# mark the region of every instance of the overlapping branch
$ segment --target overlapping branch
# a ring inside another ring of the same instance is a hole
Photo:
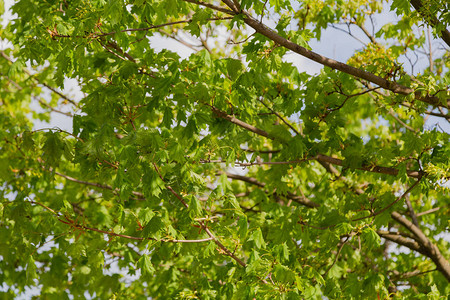
[[[221,250],[222,252],[233,259],[240,265],[244,267],[246,267],[246,263],[243,261],[232,252],[225,246],[222,243],[215,235],[207,226],[205,222],[203,220],[197,219],[197,221],[200,225],[201,227],[208,235]],[[189,206],[182,196],[174,190],[171,186],[167,185],[166,188],[182,203],[185,208],[189,208]],[[159,171],[158,167],[154,163],[154,167],[162,181],[164,182],[164,178],[163,177]]]
[[[287,198],[302,205],[312,208],[319,207],[320,205],[309,199],[305,197],[296,195],[290,192],[289,192],[284,196]],[[256,178],[239,175],[230,173],[226,173],[226,174],[228,178],[243,181],[259,187],[262,188],[266,186],[266,184],[258,181]],[[272,194],[277,195],[277,194],[275,190]]]
[[[77,183],[89,186],[91,186],[103,189],[111,190],[116,194],[117,194],[121,191],[119,189],[115,189],[109,185],[92,182],[80,180],[67,175],[59,172],[55,170],[55,174],[66,179],[67,180]],[[138,200],[145,200],[145,198],[143,194],[139,192],[132,191],[132,195],[136,196]]]
[[[197,243],[208,242],[214,239],[211,237],[203,239],[182,240],[172,239],[157,239],[149,237],[138,237],[116,233],[112,231],[108,231],[102,230],[95,228],[90,227],[80,224],[75,220],[73,220],[65,216],[43,204],[39,202],[35,201],[29,201],[30,203],[38,205],[42,207],[57,217],[58,221],[68,225],[74,230],[78,230],[82,232],[87,231],[92,231],[100,233],[107,235],[111,237],[117,237],[140,241],[147,240],[151,240],[160,242],[179,243]]]
[[[438,27],[436,26],[440,25],[440,21],[434,16],[433,15],[429,21],[428,18],[424,13],[423,9],[430,9],[428,8],[424,8],[421,0],[410,0],[411,5],[412,5],[424,19],[426,21],[430,23],[434,27]],[[447,45],[450,47],[450,32],[445,28],[440,32],[438,32]]]
[[[434,95],[427,95],[423,96],[421,92],[415,90],[409,87],[404,86],[393,81],[388,80],[366,71],[335,60],[321,55],[305,48],[291,41],[286,39],[253,17],[246,11],[236,7],[233,1],[229,0],[222,0],[232,11],[214,5],[199,1],[191,0],[182,0],[188,2],[193,3],[233,15],[242,14],[244,17],[244,22],[251,27],[257,32],[265,36],[277,44],[320,64],[340,71],[361,79],[366,80],[379,86],[380,87],[398,94],[407,95],[414,94],[416,99],[434,106],[443,106],[439,98]],[[450,99],[447,99],[447,105],[450,105]]]
[[[437,246],[428,239],[421,229],[405,218],[397,212],[393,212],[391,215],[393,219],[409,230],[414,236],[415,239],[422,249],[423,253],[427,256],[431,258],[436,265],[438,269],[446,278],[450,283],[450,265],[448,261],[444,258]]]
[[[210,106],[212,111],[219,117],[224,119],[245,129],[249,131],[264,137],[281,142],[276,136],[270,134],[265,131],[238,119],[234,116],[229,115],[213,106]],[[355,169],[366,171],[396,176],[400,172],[396,169],[391,167],[386,167],[374,165],[366,165]],[[321,154],[316,155],[311,157],[305,157],[301,160],[316,160],[320,162],[328,163],[340,166],[344,166],[344,161],[340,159],[325,155]],[[424,171],[420,171],[406,170],[408,177],[415,178],[419,178],[425,175]]]
[[[23,72],[29,76],[32,80],[38,84],[40,84],[45,87],[52,92],[56,94],[61,98],[70,103],[76,107],[78,107],[78,103],[64,94],[58,90],[52,87],[46,83],[39,80],[36,76],[32,75],[30,71],[25,68],[23,68]],[[10,63],[13,63],[12,59],[3,51],[0,50],[0,55],[4,58]]]

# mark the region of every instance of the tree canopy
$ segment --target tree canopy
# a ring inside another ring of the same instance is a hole
[[[450,293],[449,241],[448,237],[450,196],[449,89],[450,5],[446,0],[341,1],[321,0],[134,0],[23,0],[14,2],[12,20],[1,30],[0,83],[0,296],[5,299],[35,293],[46,299],[98,298],[103,299],[268,299],[387,299],[445,299]],[[330,31],[341,32],[361,43],[344,63],[325,56],[310,45],[330,46],[323,34]],[[287,59],[287,55],[306,58],[322,65],[320,72],[306,72]],[[34,124],[51,123],[60,114],[73,125],[69,129]],[[192,54],[186,57],[163,44],[169,40],[189,48]],[[79,98],[67,92],[68,80],[78,83]],[[425,122],[431,117],[438,121],[434,127]]]

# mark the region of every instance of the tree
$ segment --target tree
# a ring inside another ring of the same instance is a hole
[[[429,116],[437,117],[442,126],[449,122],[449,2],[436,0],[353,1],[221,0],[52,1],[20,0],[11,7],[16,16],[1,32],[3,42],[10,42],[0,53],[0,146],[1,212],[0,231],[0,279],[3,297],[10,299],[30,288],[49,299],[84,298],[139,298],[260,299],[264,298],[323,299],[445,298],[450,292],[450,275],[448,234],[450,159],[449,132],[424,123]],[[321,55],[309,46],[315,41],[326,44],[321,38],[325,30],[343,31],[362,42],[345,64]],[[170,50],[156,51],[152,36],[161,36],[189,46],[194,53],[185,59]],[[290,53],[308,58],[324,66],[318,74],[302,72],[284,58]],[[73,130],[32,126],[59,114],[71,119]],[[82,93],[80,101],[64,92],[66,79],[75,79]],[[378,27],[377,23],[389,8],[398,15]],[[416,64],[414,57],[427,59],[426,68]]]

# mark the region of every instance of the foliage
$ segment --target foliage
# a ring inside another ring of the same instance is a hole
[[[449,132],[424,125],[430,115],[449,123],[449,52],[434,54],[424,27],[432,25],[435,37],[445,39],[449,22],[447,1],[433,1],[433,6],[394,0],[388,5],[399,17],[371,31],[365,27],[386,11],[387,3],[371,0],[345,1],[230,0],[201,2],[194,0],[96,0],[52,1],[20,0],[11,7],[16,16],[0,33],[11,46],[0,52],[0,178],[1,182],[0,227],[0,279],[3,298],[10,299],[32,287],[45,299],[93,298],[110,299],[182,299],[335,299],[444,298],[450,293],[450,277],[448,232],[450,160]],[[326,44],[321,38],[326,30],[348,30],[341,23],[364,34],[361,46],[344,64],[317,54],[311,46],[313,39]],[[301,72],[284,58],[290,53],[307,57],[325,66],[317,75]],[[158,35],[185,44],[194,52],[187,58],[153,43]],[[72,130],[33,127],[37,121],[49,121],[60,113],[73,123]],[[405,62],[410,54],[421,56],[424,50],[429,65],[418,73]],[[69,78],[76,80],[83,95],[78,101],[62,92]]]

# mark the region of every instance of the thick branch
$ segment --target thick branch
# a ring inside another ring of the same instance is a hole
[[[422,0],[410,0],[411,5],[412,5],[417,12],[423,17],[426,22],[428,18],[423,13],[423,5],[421,1]],[[447,29],[443,29],[440,33],[440,34],[442,38],[449,47],[450,45],[450,33]],[[434,17],[430,20],[431,26],[436,27],[440,23],[438,19]]]
[[[426,256],[432,259],[436,265],[438,270],[450,281],[450,266],[447,260],[442,255],[436,245],[432,243],[423,233],[420,229],[411,222],[403,217],[397,212],[393,211],[391,214],[392,218],[407,228],[413,235],[410,237],[417,241],[416,242],[398,234],[394,234],[387,232],[383,232],[379,231],[380,236],[404,246],[405,246]],[[385,211],[404,197],[419,183],[420,179],[409,188],[409,189],[393,202],[384,208],[375,213],[371,214],[371,216],[375,216]],[[336,173],[330,170],[328,171],[336,175]]]
[[[412,240],[402,236],[398,234],[395,234],[383,231],[377,231],[378,235],[386,239],[408,248],[414,251],[422,253],[420,245],[416,242]]]
[[[413,88],[406,87],[395,82],[384,79],[371,73],[321,55],[305,48],[284,38],[268,27],[254,18],[248,13],[248,12],[240,10],[240,12],[245,15],[244,21],[257,32],[265,36],[276,43],[305,57],[325,66],[335,69],[356,77],[366,80],[394,93],[406,95],[414,93],[417,99],[423,102],[436,106],[442,105],[437,97],[430,95],[423,97],[420,92],[415,92]],[[221,0],[233,10],[235,8],[233,3],[229,0]],[[197,1],[188,1],[194,3]]]
[[[259,33],[267,37],[276,43],[303,56],[323,65],[343,72],[358,78],[364,79],[392,92],[399,94],[408,95],[414,93],[417,99],[423,102],[425,102],[434,106],[438,106],[442,105],[437,97],[429,95],[422,97],[421,92],[415,92],[412,88],[406,87],[395,82],[390,81],[363,70],[326,57],[309,50],[284,38],[263,24],[252,18],[247,12],[246,15],[245,22]]]
[[[229,115],[213,106],[210,106],[213,112],[219,117],[227,120],[249,131],[268,138],[273,140],[277,140],[276,136],[271,135],[265,131],[258,128],[242,121],[233,116]],[[389,167],[375,166],[364,166],[355,169],[377,173],[397,176],[398,170],[394,168]],[[313,157],[305,158],[305,160],[311,160],[313,159],[322,162],[329,163],[335,165],[344,166],[344,161],[340,159],[328,156],[321,154],[319,154]],[[415,171],[407,170],[407,176],[414,178],[420,178],[425,174],[421,171]]]
[[[419,227],[419,225],[418,221],[417,216],[412,206],[412,204],[410,200],[409,199],[409,195],[405,197],[405,202],[407,206],[409,213],[414,225],[418,227]]]
[[[391,215],[394,220],[395,220],[406,228],[413,233],[416,240],[426,253],[426,255],[432,259],[438,269],[446,278],[450,283],[450,266],[449,262],[445,259],[439,250],[437,246],[430,241],[421,230],[410,221],[405,218],[397,212],[393,212]]]

